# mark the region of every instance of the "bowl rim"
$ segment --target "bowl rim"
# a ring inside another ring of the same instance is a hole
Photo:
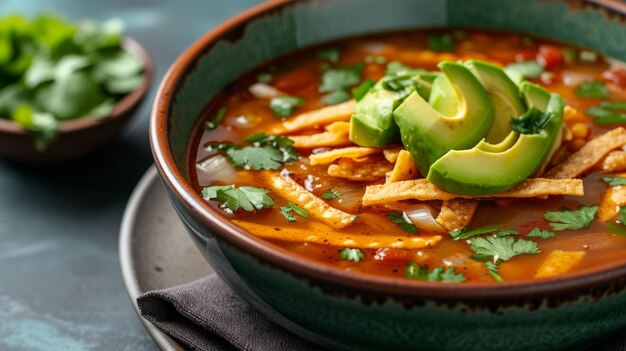
[[[143,63],[144,81],[141,85],[131,92],[127,94],[115,104],[110,114],[102,117],[86,116],[60,122],[58,139],[64,134],[78,131],[98,126],[125,115],[131,109],[135,106],[140,103],[151,87],[154,76],[154,63],[152,58],[148,51],[136,40],[128,36],[123,36],[121,46],[123,50],[137,55]],[[0,118],[0,133],[8,133],[27,137],[31,137],[31,132],[10,119]]]
[[[511,299],[544,297],[550,295],[587,291],[591,288],[609,286],[613,283],[626,281],[626,261],[619,263],[551,278],[508,282],[501,284],[468,283],[458,284],[437,284],[395,277],[387,277],[368,274],[357,274],[345,271],[291,252],[283,248],[270,244],[237,226],[223,217],[218,211],[210,206],[193,188],[176,165],[170,146],[168,135],[168,116],[173,98],[185,75],[195,66],[196,60],[222,38],[228,38],[228,34],[235,30],[240,33],[253,20],[268,13],[282,10],[298,2],[290,0],[276,0],[260,4],[238,14],[222,23],[204,35],[185,50],[171,66],[161,82],[153,104],[150,120],[149,130],[151,147],[157,168],[162,179],[172,195],[196,218],[212,231],[215,235],[258,259],[271,263],[284,271],[293,272],[318,282],[329,283],[360,291],[389,294],[399,296],[449,300]],[[598,0],[585,0],[608,11],[617,11],[601,4]],[[626,18],[626,6],[617,12]]]

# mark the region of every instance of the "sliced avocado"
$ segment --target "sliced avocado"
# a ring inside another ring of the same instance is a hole
[[[437,75],[430,72],[415,70],[408,70],[390,74],[382,78],[356,105],[350,121],[349,139],[358,145],[369,147],[379,147],[400,141],[399,131],[392,115],[393,111],[407,95],[414,91],[427,98],[430,93],[432,83]]]
[[[449,82],[450,90],[444,85],[448,82],[439,82],[440,78],[435,79],[431,94],[443,94],[434,105],[443,110],[450,111],[454,105],[455,115],[446,115],[432,106],[419,94],[413,93],[402,102],[393,113],[394,121],[399,126],[402,142],[417,164],[423,174],[427,174],[431,165],[450,150],[457,149],[466,149],[475,146],[488,131],[493,120],[493,108],[489,95],[474,75],[462,64],[450,62],[443,62],[438,65]]]
[[[483,61],[471,60],[465,64],[475,75],[490,95],[494,109],[494,121],[489,131],[485,137],[485,140],[490,143],[498,143],[508,136],[511,131],[509,122],[511,118],[516,118],[526,110],[520,98],[520,92],[518,87],[509,77],[502,68]]]
[[[562,128],[564,106],[562,98],[556,94],[550,94],[544,89],[532,83],[524,82],[520,87],[525,100],[530,108],[535,107],[541,111],[550,113],[546,124],[535,134],[519,134],[512,131],[505,140],[496,145],[483,141],[470,150],[454,150],[449,152],[432,165],[428,174],[427,179],[434,184],[450,192],[469,195],[484,195],[508,190],[536,172],[549,155],[552,150],[556,140],[560,141],[559,135]],[[512,140],[516,141],[511,145]]]

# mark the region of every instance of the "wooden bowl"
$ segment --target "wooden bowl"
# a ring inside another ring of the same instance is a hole
[[[56,139],[50,143],[44,151],[39,151],[35,148],[33,134],[11,120],[0,119],[0,156],[22,163],[34,165],[42,165],[56,163],[78,158],[93,151],[120,133],[129,121],[145,97],[152,83],[154,72],[154,64],[149,54],[138,42],[126,36],[122,43],[122,47],[129,52],[137,55],[143,63],[145,78],[143,84],[120,100],[114,107],[110,115],[103,117],[84,117],[60,123],[59,133]]]

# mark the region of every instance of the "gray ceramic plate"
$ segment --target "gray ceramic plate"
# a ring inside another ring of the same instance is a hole
[[[134,307],[137,312],[136,298],[143,293],[151,290],[167,288],[191,282],[214,272],[192,242],[170,202],[160,181],[155,168],[151,167],[144,175],[134,190],[126,207],[121,227],[119,251],[122,271],[126,287]],[[140,316],[141,321],[158,346],[163,350],[186,350],[182,346]]]

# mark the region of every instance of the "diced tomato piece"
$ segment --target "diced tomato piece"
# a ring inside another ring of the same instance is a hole
[[[558,47],[551,45],[541,45],[539,48],[539,52],[536,59],[541,65],[547,69],[557,68],[564,63],[564,55],[562,50]]]
[[[311,84],[315,84],[319,80],[319,76],[315,73],[308,69],[295,69],[295,70],[282,74],[275,76],[274,80],[272,81],[271,85],[277,89],[288,93],[305,87]]]
[[[614,84],[622,88],[626,88],[626,68],[614,66],[607,71],[603,72],[602,76],[605,80]]]

